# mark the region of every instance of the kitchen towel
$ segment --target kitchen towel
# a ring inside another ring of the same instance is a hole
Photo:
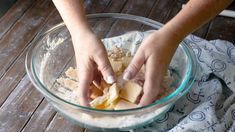
[[[189,35],[186,39],[188,46],[192,48],[196,56],[196,59],[200,67],[198,76],[190,91],[184,96],[178,100],[175,104],[167,113],[157,120],[150,124],[144,127],[132,130],[135,132],[199,132],[224,132],[226,131],[231,132],[235,132],[235,67],[235,46],[231,43],[227,41],[221,40],[214,40],[208,41],[193,35]]]

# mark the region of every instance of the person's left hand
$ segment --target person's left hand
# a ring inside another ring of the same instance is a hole
[[[164,31],[160,30],[156,31],[148,36],[142,43],[135,55],[129,66],[127,68],[124,73],[123,79],[125,80],[129,80],[135,77],[135,76],[139,71],[144,64],[145,66],[145,80],[143,88],[143,96],[142,96],[139,104],[140,106],[144,106],[153,103],[156,99],[160,90],[160,86],[162,79],[166,72],[169,64],[180,41],[177,38],[174,34],[170,34],[169,32]]]

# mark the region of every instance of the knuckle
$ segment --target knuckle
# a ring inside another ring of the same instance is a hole
[[[135,64],[131,64],[129,67],[129,71],[133,72],[137,72],[138,70],[138,66]]]
[[[111,66],[108,64],[104,64],[99,66],[99,70],[102,72],[109,72],[111,70]]]

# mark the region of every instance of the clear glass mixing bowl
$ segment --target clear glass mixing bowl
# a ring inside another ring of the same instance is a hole
[[[181,42],[170,64],[173,68],[181,77],[176,89],[169,95],[154,103],[144,107],[133,109],[112,111],[114,110],[99,110],[78,105],[68,101],[56,95],[51,89],[55,83],[55,81],[64,71],[69,66],[75,66],[74,52],[71,40],[71,37],[64,23],[60,23],[44,33],[38,34],[32,42],[30,50],[28,52],[26,59],[26,67],[27,73],[35,87],[43,94],[51,105],[66,118],[84,127],[96,130],[127,130],[143,126],[150,123],[166,112],[174,103],[188,91],[193,83],[197,73],[197,65],[194,54],[184,41]],[[140,31],[142,32],[150,30],[157,30],[163,25],[155,21],[143,17],[125,14],[111,13],[103,13],[101,14],[95,14],[87,15],[88,21],[93,30],[101,39],[121,35],[133,31]],[[177,62],[177,66],[173,64]]]

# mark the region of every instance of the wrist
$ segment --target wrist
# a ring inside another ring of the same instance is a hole
[[[70,33],[72,37],[74,36],[78,37],[76,36],[81,36],[85,34],[92,33],[92,31],[88,25],[89,24],[83,23],[85,24],[77,23],[79,24],[75,24],[72,26],[71,27],[67,26]]]
[[[167,24],[163,26],[163,27],[159,29],[159,33],[160,32],[164,35],[162,36],[166,36],[169,40],[174,41],[178,44],[186,37],[186,34],[180,31],[179,32],[175,26],[168,23]]]

